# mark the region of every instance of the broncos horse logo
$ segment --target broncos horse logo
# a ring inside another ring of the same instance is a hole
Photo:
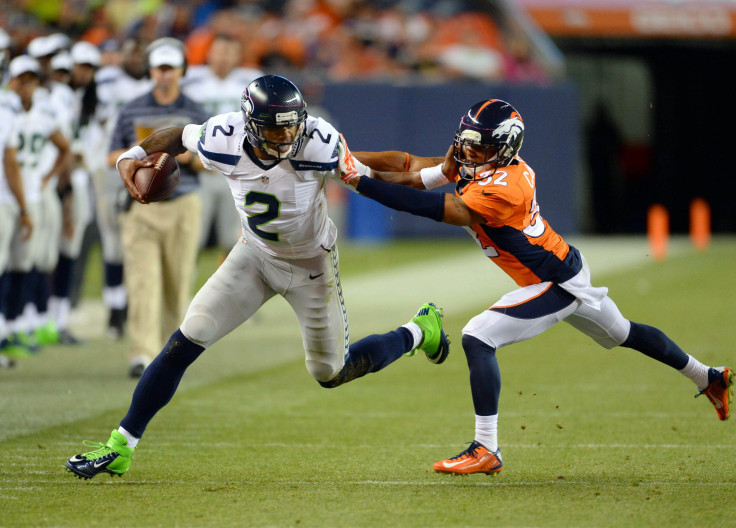
[[[517,115],[503,120],[496,129],[492,132],[492,137],[497,138],[502,138],[508,135],[508,139],[504,142],[511,144],[515,141],[518,135],[524,132],[524,123]]]

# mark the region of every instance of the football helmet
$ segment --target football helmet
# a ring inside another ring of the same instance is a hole
[[[248,141],[254,147],[259,148],[269,156],[278,160],[291,158],[297,155],[305,138],[305,122],[307,117],[306,104],[299,89],[291,82],[284,77],[273,75],[267,75],[256,79],[247,85],[241,99],[241,110],[245,123],[245,128]],[[291,142],[280,142],[267,139],[264,134],[264,128],[289,127],[297,126],[296,134]]]
[[[524,134],[524,124],[520,115],[513,106],[503,100],[491,99],[475,103],[463,116],[454,137],[454,158],[460,165],[473,169],[460,171],[462,178],[469,180],[479,179],[480,175],[476,169],[485,165],[490,165],[491,175],[500,167],[508,166],[518,153],[522,145]],[[468,152],[467,147],[471,147],[473,152]],[[483,171],[484,177],[488,176],[487,172]]]

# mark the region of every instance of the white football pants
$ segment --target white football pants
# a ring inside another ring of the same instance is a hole
[[[277,294],[285,298],[295,312],[301,329],[307,369],[317,381],[329,381],[342,369],[349,342],[348,318],[343,299],[339,273],[339,260],[336,246],[315,257],[304,259],[284,259],[271,256],[241,239],[234,247],[224,262],[197,293],[189,307],[181,327],[182,333],[193,342],[207,348],[250,318],[264,303]]]
[[[506,345],[523,341],[540,334],[559,322],[563,320],[590,337],[602,346],[608,349],[621,345],[629,335],[630,323],[620,312],[613,300],[608,297],[606,288],[595,288],[591,285],[587,265],[583,269],[575,278],[567,282],[573,285],[566,289],[576,297],[574,301],[561,309],[549,312],[543,305],[539,306],[539,316],[534,315],[535,308],[531,308],[524,317],[516,317],[490,309],[472,318],[463,329],[463,335],[468,334],[497,349]],[[514,308],[517,312],[525,306],[531,307],[532,303],[547,292],[551,282],[545,282],[518,289],[506,294],[490,308]]]

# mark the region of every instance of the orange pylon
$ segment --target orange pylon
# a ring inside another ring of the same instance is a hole
[[[669,234],[669,215],[667,210],[662,204],[653,204],[649,209],[647,215],[647,232],[650,249],[653,256],[656,260],[661,260],[665,258],[667,253]]]
[[[691,241],[695,248],[700,251],[706,250],[710,244],[711,236],[711,214],[709,205],[703,198],[695,198],[690,205],[690,235]]]

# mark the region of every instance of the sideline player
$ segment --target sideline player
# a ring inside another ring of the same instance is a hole
[[[17,109],[11,107],[10,101],[1,101],[0,106],[0,121],[3,125],[0,129],[0,368],[12,367],[14,363],[5,355],[5,350],[11,346],[7,339],[7,327],[4,311],[4,292],[6,285],[6,277],[5,272],[10,256],[11,249],[17,243],[27,241],[31,236],[33,229],[33,225],[30,214],[26,206],[23,184],[17,162],[18,133],[15,129],[15,124]],[[0,48],[3,48],[2,34],[0,32]],[[0,76],[6,68],[0,66]]]
[[[500,472],[503,466],[497,439],[498,405],[501,379],[496,353],[500,347],[534,337],[563,320],[607,348],[621,346],[634,349],[677,370],[696,384],[700,392],[710,398],[720,420],[728,419],[733,398],[734,372],[728,367],[708,367],[686,353],[659,329],[625,319],[608,295],[608,288],[591,286],[588,267],[580,252],[565,242],[542,217],[536,197],[536,174],[518,155],[524,136],[524,123],[519,113],[507,102],[493,99],[478,102],[464,114],[442,165],[412,173],[404,172],[394,153],[359,153],[358,158],[384,169],[393,156],[395,173],[373,172],[347,154],[346,180],[361,193],[389,207],[453,225],[464,226],[486,255],[516,282],[520,288],[505,295],[488,309],[471,319],[463,330],[462,342],[470,372],[470,382],[476,422],[475,438],[468,448],[455,456],[435,463],[434,471],[459,474]],[[455,194],[421,192],[451,182],[456,183]]]
[[[188,68],[187,74],[182,82],[182,89],[185,95],[202,105],[210,116],[236,111],[239,107],[243,88],[253,80],[263,75],[260,70],[241,67],[243,56],[243,47],[241,41],[228,35],[220,34],[214,38],[207,55],[207,64]],[[204,248],[214,226],[217,244],[220,250],[220,263],[238,240],[240,231],[240,220],[236,210],[231,206],[232,198],[227,182],[215,171],[200,171],[199,176],[200,185],[198,192],[202,200],[202,228],[200,233],[199,248]]]
[[[39,63],[27,55],[21,55],[11,61],[9,67],[9,87],[21,101],[21,109],[16,118],[16,131],[18,135],[17,162],[21,172],[27,209],[35,227],[32,236],[26,240],[16,240],[11,247],[8,269],[8,286],[5,292],[5,306],[9,335],[8,339],[13,346],[14,355],[23,356],[36,349],[30,336],[36,327],[23,313],[30,296],[42,280],[35,280],[30,271],[34,265],[46,272],[57,253],[50,253],[49,247],[57,248],[60,231],[61,214],[58,198],[47,203],[43,201],[43,193],[54,198],[57,192],[56,181],[59,177],[61,190],[70,186],[67,180],[70,149],[55,113],[45,103],[49,100],[44,96],[37,96],[41,73]],[[52,144],[57,152],[48,160],[44,159],[46,144]],[[53,192],[46,190],[50,185]]]
[[[439,312],[433,304],[424,304],[412,321],[389,333],[372,335],[350,344],[347,314],[342,295],[338,266],[337,231],[327,215],[325,184],[327,178],[338,178],[338,133],[327,121],[307,116],[306,105],[298,88],[285,78],[271,75],[256,79],[247,86],[242,98],[241,111],[215,116],[202,125],[168,128],[152,135],[119,158],[119,169],[130,194],[141,203],[145,202],[133,184],[132,175],[148,152],[165,151],[172,155],[196,151],[205,167],[219,170],[228,181],[242,222],[243,237],[194,298],[179,329],[174,333],[162,351],[143,374],[135,390],[130,409],[106,444],[99,444],[99,449],[72,457],[65,466],[81,478],[91,478],[101,472],[121,474],[129,469],[133,452],[149,421],[171,399],[187,367],[207,348],[249,319],[268,299],[281,294],[294,309],[301,328],[307,370],[323,387],[333,388],[385,367],[405,354],[420,348],[434,364],[443,362],[449,351],[449,343],[443,331]]]

